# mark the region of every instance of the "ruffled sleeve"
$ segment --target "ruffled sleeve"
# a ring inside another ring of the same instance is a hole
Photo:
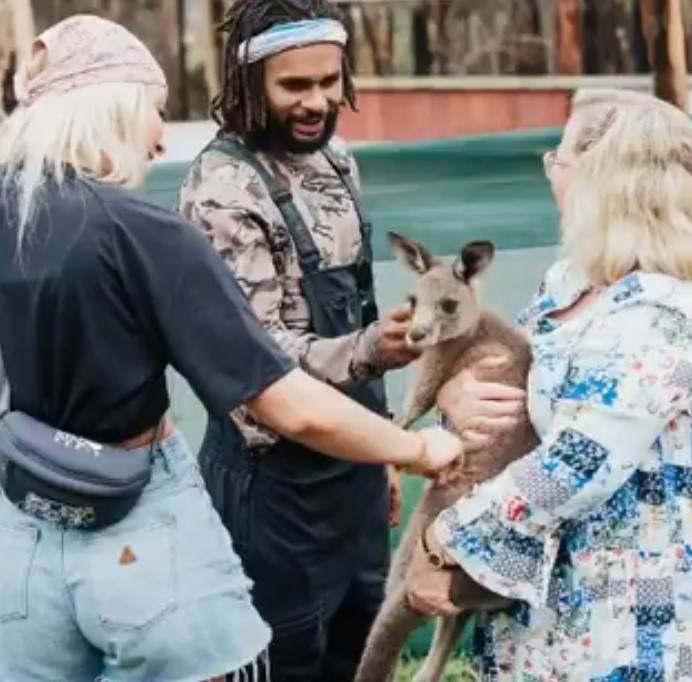
[[[435,533],[445,549],[472,578],[492,591],[540,607],[546,603],[550,576],[558,549],[561,524],[601,507],[655,453],[652,447],[674,417],[689,406],[692,383],[692,362],[685,338],[689,339],[690,321],[677,310],[648,302],[617,309],[592,324],[572,356],[568,373],[557,392],[551,426],[540,446],[441,513],[435,523]],[[670,332],[684,325],[686,334]]]

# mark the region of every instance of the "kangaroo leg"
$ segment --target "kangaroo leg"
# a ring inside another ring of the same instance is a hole
[[[439,682],[444,672],[445,667],[453,652],[456,642],[461,634],[465,620],[463,614],[437,618],[434,635],[430,650],[422,666],[413,678],[413,682]]]
[[[434,348],[427,351],[420,359],[415,378],[410,385],[405,398],[401,416],[396,419],[396,423],[403,428],[407,428],[420,417],[429,411],[434,404],[437,392],[444,381],[446,368],[441,358]]]
[[[418,542],[420,541],[421,535],[429,520],[428,516],[422,513],[419,503],[414,509],[402,534],[390,565],[388,582],[391,586],[392,591],[396,590],[405,579],[406,572],[410,563]]]
[[[404,585],[400,584],[385,601],[381,610],[372,627],[354,682],[393,682],[397,670],[400,654],[410,633],[425,622],[426,616],[416,612],[408,606]]]

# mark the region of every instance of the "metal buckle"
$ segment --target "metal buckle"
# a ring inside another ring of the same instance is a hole
[[[284,187],[280,187],[271,193],[272,198],[275,203],[286,203],[292,201],[293,197],[292,192],[288,189]]]

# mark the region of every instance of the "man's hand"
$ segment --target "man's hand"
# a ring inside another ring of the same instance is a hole
[[[398,527],[401,521],[401,507],[402,503],[401,486],[401,474],[394,466],[390,465],[387,469],[389,484],[389,494],[390,498],[389,509],[389,522],[390,528],[394,528]]]
[[[412,317],[411,309],[407,306],[392,310],[381,322],[379,328],[379,333],[376,343],[377,353],[381,363],[388,369],[398,369],[404,367],[420,357],[421,351],[409,348],[406,343],[406,336],[410,326]]]

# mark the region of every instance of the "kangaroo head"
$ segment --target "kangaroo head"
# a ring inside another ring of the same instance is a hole
[[[480,318],[480,306],[475,285],[478,277],[492,261],[494,256],[494,245],[488,241],[476,241],[467,243],[453,262],[447,263],[435,256],[419,242],[389,231],[388,238],[399,260],[417,275],[415,294],[409,298],[414,313],[407,340],[410,346],[422,349],[472,332],[476,327]]]

